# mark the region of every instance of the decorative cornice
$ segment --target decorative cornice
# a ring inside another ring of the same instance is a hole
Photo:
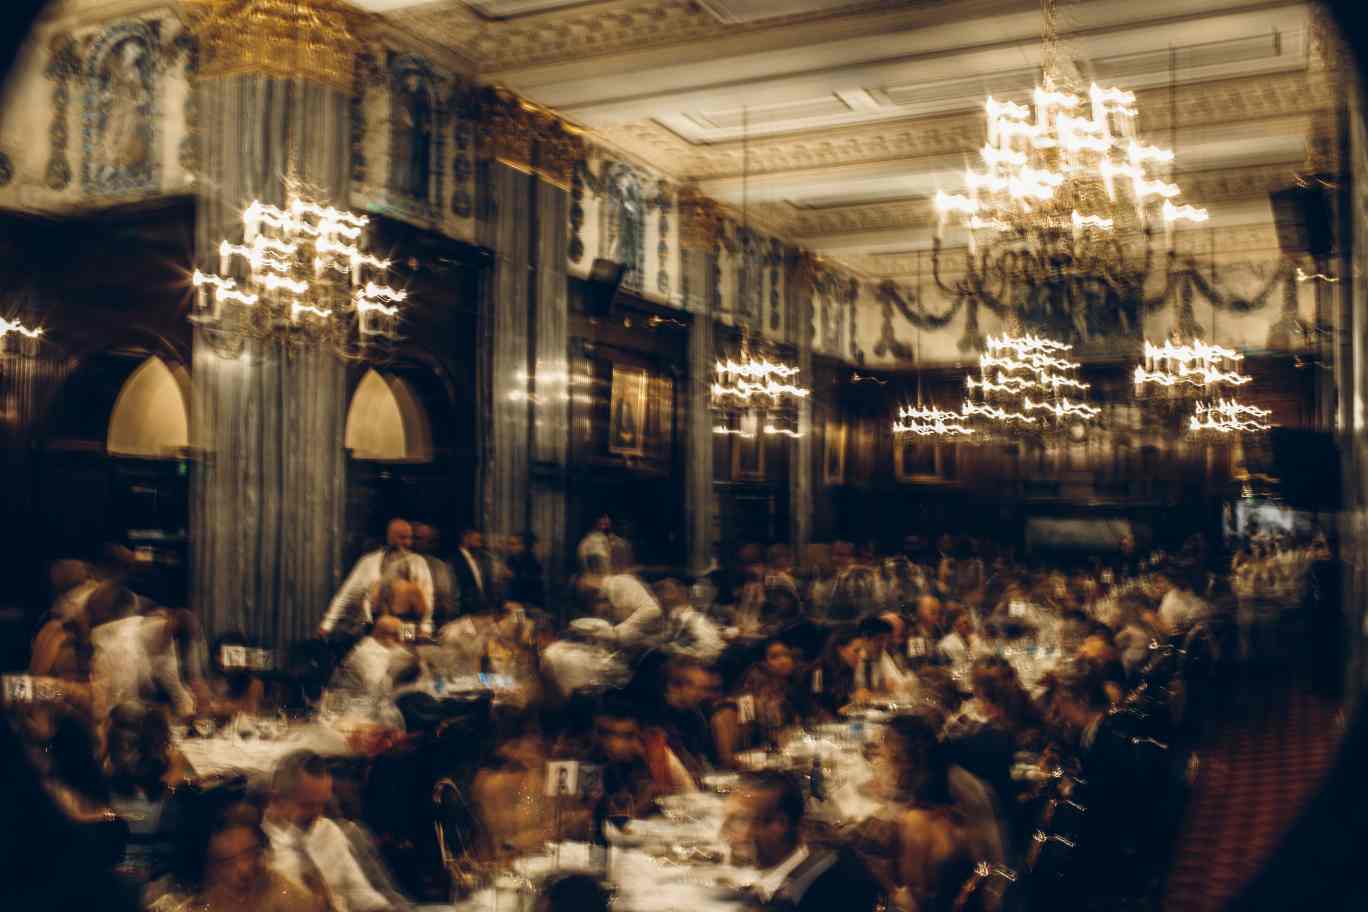
[[[907,5],[907,0],[855,0],[841,9],[773,17],[750,23],[724,23],[694,0],[622,0],[530,15],[511,21],[485,21],[463,3],[452,2],[405,12],[404,19],[417,32],[428,35],[472,58],[481,70],[495,71],[651,48],[763,30]]]
[[[347,92],[352,89],[354,61],[363,49],[362,33],[373,18],[340,0],[196,0],[188,5],[192,30],[203,54],[198,75],[206,79],[250,73],[287,78],[299,78]]]
[[[979,109],[811,131],[749,140],[749,172],[754,177],[792,171],[963,154],[981,146],[984,135],[984,117]],[[1181,131],[1244,122],[1297,117],[1332,106],[1335,90],[1323,80],[1312,78],[1303,70],[1258,77],[1246,77],[1179,86],[1176,102],[1181,141]],[[603,137],[677,178],[703,181],[739,177],[743,170],[743,144],[736,141],[704,145],[691,143],[654,121],[601,129]],[[1169,116],[1168,88],[1138,91],[1142,134],[1168,140]]]
[[[679,232],[681,248],[685,250],[712,250],[721,238],[723,215],[721,209],[715,201],[702,195],[695,186],[687,184],[679,188],[676,199],[680,224]]]
[[[517,169],[538,174],[551,183],[569,189],[576,163],[583,160],[587,152],[584,131],[547,109],[529,102],[506,90],[490,88],[477,92],[473,100],[480,110],[480,145],[484,154]]]

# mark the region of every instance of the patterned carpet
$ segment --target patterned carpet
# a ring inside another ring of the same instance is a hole
[[[1168,912],[1214,912],[1224,907],[1259,870],[1312,796],[1333,763],[1341,732],[1337,706],[1318,697],[1296,692],[1253,719],[1217,725],[1204,741],[1186,817],[1177,842],[1175,860],[1162,906]]]

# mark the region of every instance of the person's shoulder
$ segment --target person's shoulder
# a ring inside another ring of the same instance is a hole
[[[287,876],[269,867],[266,872],[266,882],[263,899],[265,903],[259,908],[267,912],[312,912],[316,907],[314,897],[306,888]]]

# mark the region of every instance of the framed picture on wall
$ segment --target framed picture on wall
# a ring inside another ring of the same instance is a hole
[[[896,479],[901,482],[924,483],[935,483],[953,480],[955,472],[955,448],[953,444],[937,443],[913,434],[907,434],[894,438],[894,467]]]
[[[747,412],[739,417],[739,434],[732,436],[732,480],[762,480],[765,476],[765,437],[759,415],[755,412]]]
[[[610,400],[608,449],[610,453],[628,456],[640,456],[644,454],[647,427],[648,375],[644,369],[613,364]]]
[[[839,485],[844,483],[845,471],[847,429],[843,423],[829,420],[825,423],[823,469],[823,483],[829,485]]]

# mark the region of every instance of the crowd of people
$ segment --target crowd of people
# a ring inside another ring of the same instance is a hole
[[[577,546],[577,576],[559,595],[549,592],[530,535],[488,544],[471,529],[447,552],[433,526],[393,519],[381,548],[362,556],[322,615],[316,639],[276,651],[234,632],[207,643],[192,613],[151,604],[137,594],[118,548],[94,565],[62,560],[51,568],[54,604],[34,640],[28,677],[7,679],[7,742],[38,783],[29,801],[96,876],[49,888],[80,896],[100,889],[98,907],[385,910],[469,895],[515,861],[567,840],[601,846],[678,797],[719,790],[728,796],[717,842],[738,872],[738,904],[799,910],[1109,908],[1161,899],[1192,773],[1184,745],[1198,744],[1214,720],[1254,694],[1307,690],[1333,706],[1332,647],[1311,598],[1330,604],[1321,568],[1332,564],[1325,541],[1247,549],[1219,559],[1197,535],[1173,553],[1141,553],[1129,536],[1114,553],[1047,567],[966,538],[909,536],[894,555],[839,542],[799,562],[786,546],[745,545],[695,578],[642,579],[628,543],[603,516]],[[282,729],[325,720],[344,746],[302,746],[276,758],[271,769],[195,768],[196,744],[224,734],[284,741]],[[836,799],[838,772],[817,759],[785,763],[786,747],[818,730],[857,737],[869,770],[854,799]],[[555,910],[606,909],[612,892],[602,869],[542,879],[537,902]],[[1301,645],[1263,663],[1247,632],[1253,614],[1267,625],[1272,598]],[[566,791],[547,784],[569,761],[581,772]]]

